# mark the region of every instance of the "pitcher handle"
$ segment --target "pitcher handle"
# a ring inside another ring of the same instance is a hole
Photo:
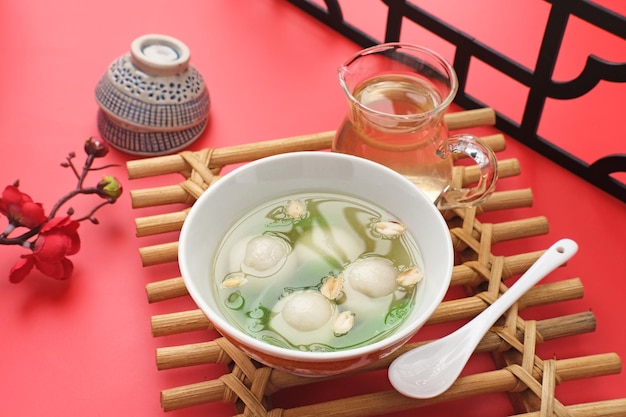
[[[447,142],[448,152],[466,155],[474,160],[480,169],[480,176],[478,182],[474,187],[468,188],[455,188],[450,185],[445,189],[436,203],[439,209],[446,209],[466,207],[472,207],[480,204],[485,201],[494,190],[497,179],[497,161],[495,155],[491,149],[475,136],[467,134],[460,134],[450,137]]]

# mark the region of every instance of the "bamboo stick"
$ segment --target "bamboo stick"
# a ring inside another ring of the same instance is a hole
[[[194,309],[186,311],[156,315],[152,317],[151,322],[152,332],[153,336],[157,337],[206,329],[211,327],[212,325],[206,316],[202,312],[200,309]]]
[[[190,209],[186,209],[181,211],[144,217],[139,217],[135,219],[136,232],[136,236],[140,237],[170,232],[179,231]],[[478,213],[507,209],[528,207],[532,206],[533,200],[532,191],[529,189],[520,189],[518,190],[502,191],[494,192],[485,203],[481,204],[478,208]]]
[[[182,277],[178,277],[146,284],[146,293],[149,303],[153,303],[187,295],[189,294]]]
[[[490,108],[478,108],[480,109],[466,110],[457,112],[449,113],[444,116],[444,120],[449,130],[456,130],[484,126],[493,126],[496,120],[494,111]]]
[[[304,151],[315,151],[329,149],[336,131],[323,132],[278,139],[263,141],[214,149],[209,168],[217,168],[228,165],[246,162],[281,153]],[[188,176],[190,169],[185,160],[177,154],[127,161],[127,168],[129,179],[134,179],[166,174],[179,173]]]
[[[318,133],[259,142],[222,148],[216,148],[211,156],[211,163],[209,168],[216,168],[232,164],[246,162],[279,153],[293,152],[297,151],[330,149],[336,131],[327,131]],[[173,173],[185,173],[189,172],[189,166],[178,154],[128,161],[127,168],[129,179],[133,179]],[[495,125],[495,112],[489,108],[480,109],[464,111],[446,114],[444,118],[450,130],[456,130],[486,125]]]
[[[479,139],[486,145],[494,152],[496,153],[504,151],[506,148],[506,140],[503,134],[499,133],[498,134],[482,136]]]
[[[154,337],[156,337],[174,334],[202,330],[209,330],[213,329],[213,326],[200,309],[186,311],[152,316],[151,321],[152,333]]]
[[[596,319],[593,312],[587,311],[582,312],[540,320],[536,322],[537,330],[541,335],[544,341],[593,332],[596,328]],[[390,355],[363,369],[366,370],[375,370],[387,368],[395,358],[415,347],[428,343],[428,340],[406,344]],[[502,348],[502,339],[496,332],[488,332],[483,338],[479,344],[475,352],[481,353],[488,352],[494,352]],[[517,329],[516,337],[521,343],[524,339],[524,335],[520,329]],[[273,385],[281,386],[278,379],[272,381]],[[288,374],[291,381],[289,386],[295,384],[291,374]],[[304,377],[297,377],[301,379]]]
[[[493,224],[491,232],[492,234],[491,238],[492,244],[504,241],[514,240],[516,239],[547,234],[549,230],[547,218],[543,216],[510,221]],[[469,235],[460,227],[451,227],[450,230],[453,244],[455,251],[460,252],[465,248],[467,239],[471,239],[480,240],[480,236],[482,232],[482,225],[476,223]]]
[[[536,306],[548,304],[561,301],[579,299],[583,297],[583,287],[580,279],[570,279],[546,284],[538,285],[534,287],[518,300],[518,308],[520,311],[531,306]],[[437,308],[427,322],[428,325],[467,319],[473,317],[481,312],[488,306],[484,300],[476,296],[472,296],[459,299],[442,302]]]
[[[423,405],[468,397],[487,393],[511,391],[516,388],[518,380],[507,368],[462,377],[457,380],[449,390],[434,399],[422,400],[410,399],[394,391],[385,391],[284,410],[282,415],[297,417],[322,415],[342,417],[374,415],[413,408]],[[220,379],[163,390],[161,394],[161,405],[165,412],[221,400],[224,395],[225,385]],[[616,354],[610,353],[556,361],[558,374],[564,381],[620,373],[621,361]],[[534,377],[539,378],[538,371],[535,371]]]
[[[158,348],[156,350],[156,364],[158,370],[172,369],[207,364],[218,364],[220,358],[228,355],[222,355],[222,348],[214,341]]]
[[[617,399],[613,400],[610,400],[579,404],[565,406],[565,408],[572,416],[581,417],[621,417],[626,416],[626,399]],[[513,417],[541,417],[541,413],[537,411],[521,414],[517,414]]]
[[[550,340],[569,335],[586,333],[595,330],[595,318],[590,311],[573,315],[544,320],[537,323],[537,330],[540,331],[545,340]],[[213,383],[204,386],[196,383],[191,391],[180,387],[163,391],[161,396],[162,400],[172,404],[178,404],[177,408],[181,408],[199,404],[220,401],[224,396],[225,384]],[[271,395],[285,388],[292,388],[329,379],[341,378],[341,375],[313,379],[278,370],[272,370],[264,395]],[[210,347],[191,345],[182,350],[166,352],[163,353],[169,356],[170,364],[183,361],[179,355],[192,354],[185,351],[199,348],[207,350],[203,353],[210,362],[215,364],[220,356],[221,350],[216,342],[209,342]],[[405,345],[395,352],[371,365],[358,371],[358,373],[380,370],[388,367],[393,360],[401,354],[411,349],[428,342],[417,342]],[[494,333],[488,332],[478,346],[476,352],[486,352],[499,350],[501,341]],[[523,340],[524,335],[519,331],[517,335],[518,340]],[[178,363],[181,367],[186,365]],[[175,359],[172,354],[177,356]]]
[[[223,399],[225,391],[225,385],[221,379],[216,379],[198,383],[185,385],[179,387],[171,388],[161,391],[160,396],[160,403],[164,411],[171,411],[212,402],[219,401],[212,398]]]
[[[587,333],[595,331],[596,325],[595,317],[592,312],[584,312],[564,316],[542,320],[537,322],[537,330],[542,336],[544,341],[579,334]],[[286,372],[274,371],[271,377],[268,385],[273,388],[267,390],[266,394],[270,395],[279,390],[287,387],[292,388],[296,386],[306,385],[310,383],[310,378],[296,375]],[[375,371],[387,368],[395,358],[413,348],[429,342],[427,341],[420,341],[406,344],[385,358],[381,359],[373,364],[363,368],[357,372]],[[488,332],[477,346],[476,353],[490,352],[494,352],[501,349],[502,339],[494,332]],[[516,337],[520,342],[524,340],[525,335],[518,329]]]
[[[513,190],[503,191],[496,191],[483,203],[477,207],[477,213],[479,214],[485,212],[516,208],[531,207],[533,203],[533,195],[530,188]]]
[[[518,160],[514,158],[500,160],[497,162],[498,176],[501,179],[519,175],[521,171],[520,165]],[[472,165],[468,166],[455,166],[454,169],[457,170],[459,169],[463,171],[463,186],[465,187],[478,181],[480,177],[480,168],[476,165]]]
[[[548,233],[548,226],[547,219],[542,216],[538,217],[494,224],[492,241],[494,243],[539,235]],[[178,257],[178,242],[172,242],[168,243],[160,244],[144,247],[139,249],[143,267],[177,261]],[[457,249],[464,245],[462,239],[457,236],[452,228],[452,240],[453,244]],[[471,235],[478,240],[480,232],[474,230]]]
[[[395,391],[387,391],[368,394],[332,401],[283,410],[281,416],[286,417],[322,416],[329,417],[359,417],[386,414],[397,411],[416,408],[427,405],[495,392],[506,392],[515,389],[519,381],[508,369],[502,369],[483,373],[465,376],[458,379],[449,390],[437,397],[429,399],[413,399],[403,396]],[[563,381],[568,381],[619,373],[621,369],[621,361],[615,353],[609,353],[569,359],[556,360],[557,372]],[[535,369],[533,377],[540,378],[539,371]]]
[[[548,233],[548,226],[547,219],[542,216],[537,217],[493,224],[493,234],[492,239],[493,243],[540,235]],[[178,257],[178,242],[173,242],[153,245],[140,248],[139,251],[143,266],[149,266],[177,261]],[[455,232],[456,228],[451,229],[453,246],[458,249],[465,244]],[[480,230],[472,230],[472,237],[479,240]]]
[[[546,251],[537,251],[504,257],[504,262],[502,276],[503,280],[524,272]],[[476,286],[482,282],[481,276],[471,265],[475,264],[472,262],[466,262],[462,264],[454,266],[450,286],[467,285]]]
[[[513,240],[525,237],[538,236],[538,235],[547,234],[549,230],[547,218],[543,216],[538,216],[536,217],[493,224],[493,229],[492,244],[505,241]],[[518,228],[522,228],[522,230],[515,230]]]
[[[130,190],[131,203],[133,208],[142,208],[162,205],[175,204],[184,204],[191,205],[195,200],[180,184],[165,186],[134,190]],[[498,161],[498,174],[500,179],[519,175],[521,171],[519,162],[516,158],[514,158]],[[478,167],[473,165],[465,167],[455,167],[454,170],[462,170],[463,180],[463,186],[467,186],[477,181],[480,175],[480,171]]]
[[[583,294],[583,288],[579,278],[538,285],[534,287],[518,300],[518,306],[528,307],[581,298]],[[160,336],[191,331],[202,330],[212,325],[200,309],[186,311],[154,316],[152,322],[152,333],[156,336]],[[447,301],[441,303],[427,322],[427,325],[471,318],[483,310],[487,302],[476,296]],[[176,322],[181,322],[178,327]]]
[[[164,214],[136,218],[135,222],[136,230],[136,236],[140,237],[163,233],[169,232],[178,231],[182,228],[182,225],[188,213],[187,208],[186,210]]]
[[[146,285],[146,292],[149,303],[153,303],[186,295],[188,295],[182,276],[174,278],[150,283]],[[510,277],[523,272],[539,258],[543,251],[532,252],[505,257],[504,262],[504,271],[501,278],[506,279]],[[481,279],[477,271],[465,264],[454,266],[451,283],[451,286],[462,285],[478,285]]]
[[[149,266],[171,262],[176,262],[178,258],[178,241],[166,243],[139,248],[140,257],[142,261],[142,266]]]
[[[521,297],[517,303],[518,309],[521,311],[531,307],[551,304],[560,301],[565,301],[577,299],[582,299],[584,295],[584,288],[579,277],[570,279],[562,280],[540,285],[536,285],[527,292],[528,297]],[[557,293],[558,297],[553,296]]]
[[[169,369],[215,363],[219,363],[220,358],[227,356],[222,354],[222,348],[214,341],[204,342],[184,345],[156,348],[156,363],[159,370]],[[541,334],[544,341],[595,331],[596,320],[592,312],[585,312],[537,321],[537,331]],[[385,368],[399,355],[415,347],[429,342],[427,341],[408,343],[387,357],[364,369],[362,371],[375,370]],[[501,339],[495,332],[488,332],[477,347],[476,352],[488,352],[498,350],[501,346]],[[272,386],[280,389],[308,382],[308,378],[296,376],[286,373],[286,377],[272,380]],[[518,340],[523,341],[523,334],[519,331],[517,335]]]
[[[179,277],[163,283],[155,283],[147,287],[148,297],[151,302],[188,294],[182,279]],[[524,272],[540,256],[543,251],[539,251],[529,253],[516,255],[505,258],[505,263],[503,279]],[[475,270],[465,264],[454,267],[451,285],[465,285],[476,284],[479,278]],[[481,303],[475,300],[469,299],[465,301],[458,300],[459,303],[463,302],[467,304],[458,308],[460,310],[476,311],[477,307]],[[539,286],[531,290],[538,294],[532,297],[538,297],[540,293],[546,301],[539,302],[542,304],[549,302],[551,295],[550,291],[539,293],[537,288],[544,288]],[[555,283],[555,285],[562,285],[582,296],[582,286],[578,289],[568,281],[564,283]],[[197,323],[198,328],[192,330],[196,330],[207,327],[203,319]],[[170,334],[169,331],[164,332],[163,330],[153,327],[153,332],[160,334]],[[571,293],[563,287],[560,291],[566,294]],[[158,326],[158,321],[152,326]],[[171,326],[168,320],[166,326]],[[518,302],[523,303],[523,298]],[[572,295],[575,299],[578,295]],[[176,316],[183,313],[175,313]]]
[[[185,209],[185,210],[163,214],[143,217],[139,217],[135,219],[136,232],[136,236],[140,237],[164,233],[178,231],[180,230],[185,219],[190,209]]]
[[[132,208],[142,208],[162,205],[175,204],[183,204],[192,205],[195,199],[188,194],[186,190],[177,184],[136,190],[131,190],[130,193]]]

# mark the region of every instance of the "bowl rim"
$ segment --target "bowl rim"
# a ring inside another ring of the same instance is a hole
[[[391,352],[405,343],[423,326],[443,300],[450,284],[453,267],[453,250],[451,238],[445,240],[446,255],[445,276],[437,294],[420,317],[424,317],[423,322],[402,326],[387,337],[373,343],[354,348],[320,352],[302,351],[275,346],[257,339],[244,333],[231,324],[217,312],[210,308],[194,284],[189,272],[184,254],[187,249],[187,236],[193,232],[192,222],[212,195],[229,186],[230,181],[243,173],[254,170],[257,166],[297,158],[329,158],[343,159],[348,162],[370,166],[370,168],[383,171],[388,175],[410,187],[417,189],[419,197],[429,202],[428,197],[404,176],[385,166],[360,157],[332,152],[308,151],[297,151],[260,158],[237,167],[225,175],[202,194],[196,201],[185,218],[179,237],[178,258],[179,268],[186,286],[193,300],[210,321],[227,339],[231,338],[236,340],[243,346],[283,360],[303,362],[330,362],[357,358],[384,351]],[[430,203],[432,208],[433,218],[449,237],[448,228],[444,218],[434,204]]]

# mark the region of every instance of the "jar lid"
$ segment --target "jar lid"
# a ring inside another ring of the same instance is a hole
[[[190,58],[190,50],[184,43],[170,36],[157,34],[148,34],[137,38],[131,43],[130,53],[134,64],[137,68],[146,73],[156,75],[173,75],[181,73],[187,69]]]

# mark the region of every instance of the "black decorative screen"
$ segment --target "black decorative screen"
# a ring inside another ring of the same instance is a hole
[[[462,107],[468,109],[487,106],[466,91],[470,62],[474,57],[529,89],[519,122],[507,117],[494,106],[497,115],[496,126],[500,130],[622,201],[626,203],[626,183],[620,181],[618,173],[626,173],[626,153],[620,151],[602,156],[590,163],[571,153],[538,134],[540,123],[548,99],[567,100],[581,97],[588,93],[602,80],[617,83],[626,83],[626,62],[610,62],[593,55],[588,56],[584,69],[577,77],[563,82],[554,80],[553,75],[568,23],[574,17],[607,32],[624,41],[622,48],[626,49],[626,17],[590,1],[582,0],[542,0],[550,6],[544,33],[541,39],[537,62],[533,70],[515,60],[479,41],[461,29],[452,26],[412,2],[405,0],[380,0],[386,10],[386,23],[384,39],[376,39],[345,19],[341,0],[287,0],[361,46],[366,47],[385,42],[399,41],[403,26],[408,20],[456,46],[453,63],[459,79],[460,87],[455,102]],[[622,106],[626,117],[626,108],[624,98],[609,105]],[[620,149],[626,150],[626,133],[620,140]]]

